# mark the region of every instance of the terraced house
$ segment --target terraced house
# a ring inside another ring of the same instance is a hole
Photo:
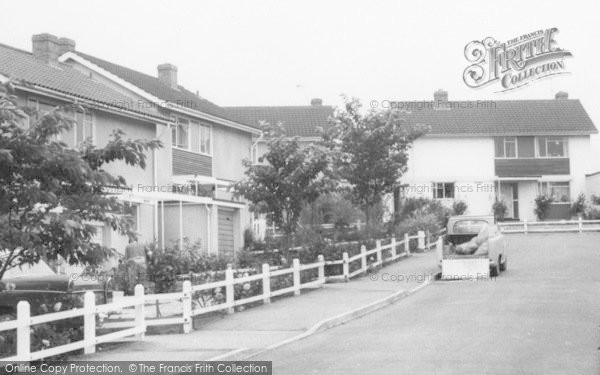
[[[86,110],[76,114],[77,126],[68,134],[61,135],[61,139],[73,146],[87,138],[99,145],[105,144],[114,128],[123,130],[128,138],[147,139],[160,139],[165,147],[149,154],[146,170],[115,163],[106,167],[111,173],[124,176],[131,189],[114,193],[128,203],[136,220],[141,243],[156,241],[161,245],[168,246],[183,239],[199,244],[202,251],[214,254],[231,254],[242,245],[243,231],[250,221],[245,203],[233,199],[228,187],[243,175],[242,159],[249,158],[253,141],[261,133],[258,129],[239,120],[222,108],[187,90],[177,82],[177,68],[170,64],[159,65],[155,77],[76,51],[74,41],[46,34],[32,36],[32,53],[0,44],[0,73],[3,79],[16,79],[18,96],[22,102],[46,110],[62,103],[79,102]],[[97,240],[120,251],[126,246],[126,239],[107,228],[100,228]]]
[[[547,195],[555,198],[549,214],[551,218],[570,218],[570,204],[580,193],[590,195],[585,177],[591,173],[591,152],[590,135],[598,132],[579,100],[568,99],[567,93],[559,92],[554,99],[541,100],[487,101],[449,101],[447,92],[438,89],[431,104],[413,108],[407,112],[409,122],[429,125],[432,129],[427,135],[416,140],[410,155],[408,171],[402,179],[404,186],[395,193],[396,206],[406,196],[438,199],[449,205],[457,199],[467,202],[471,214],[491,214],[493,201],[497,198],[507,203],[507,219],[535,220],[534,201],[537,195]]]

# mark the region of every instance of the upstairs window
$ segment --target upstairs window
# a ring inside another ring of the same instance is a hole
[[[434,199],[453,199],[455,190],[454,183],[446,182],[444,183],[433,183],[433,195]]]
[[[199,152],[205,154],[210,155],[211,153],[211,126],[209,125],[200,124],[199,126],[200,144],[199,142],[200,147]]]
[[[496,149],[495,153],[497,158],[517,158],[517,137],[499,137],[501,138],[496,138],[495,143]]]
[[[190,124],[188,120],[180,118],[178,118],[176,122],[172,127],[172,146],[175,147],[188,150],[190,149],[190,139],[189,135],[190,131]]]
[[[88,139],[94,140],[93,128],[94,126],[93,115],[89,112],[76,112],[75,117],[76,124],[74,125],[75,129],[74,133],[74,141],[76,145]]]
[[[562,137],[545,137],[537,137],[536,148],[536,156],[544,158],[559,158],[568,157],[568,142],[566,138]]]

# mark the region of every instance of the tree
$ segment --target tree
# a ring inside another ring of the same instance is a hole
[[[41,113],[31,108],[19,106],[11,82],[0,86],[0,280],[8,269],[38,262],[42,259],[55,260],[60,255],[71,264],[95,265],[105,258],[112,250],[91,241],[97,231],[91,222],[100,222],[134,239],[136,234],[131,230],[132,218],[123,214],[124,205],[114,197],[104,193],[104,188],[109,186],[119,188],[127,187],[125,179],[120,176],[114,176],[102,169],[104,165],[117,161],[122,161],[131,166],[145,168],[146,152],[161,147],[160,140],[137,140],[125,139],[122,130],[114,131],[108,144],[100,149],[87,140],[74,149],[58,140],[58,135],[74,127],[73,113],[84,109],[78,104],[57,107],[46,113]]]
[[[286,137],[280,125],[272,126],[267,124],[263,124],[264,135],[267,140],[268,151],[258,159],[262,164],[254,164],[248,160],[244,160],[245,172],[245,178],[236,184],[234,189],[237,196],[242,196],[250,202],[250,209],[254,212],[272,214],[274,222],[287,235],[295,233],[300,215],[304,205],[315,201],[320,194],[330,190],[330,182],[325,173],[329,165],[327,154],[324,149],[311,145],[304,147],[300,145],[298,137]]]
[[[337,175],[349,184],[354,201],[364,209],[367,223],[370,224],[371,214],[375,205],[381,203],[384,194],[392,193],[400,178],[407,171],[408,153],[413,141],[427,131],[427,127],[416,125],[408,125],[403,118],[403,113],[398,110],[377,111],[371,110],[361,115],[361,103],[355,98],[350,100],[345,97],[345,110],[336,112],[331,122],[331,126],[325,131],[323,144],[331,150],[334,167]]]

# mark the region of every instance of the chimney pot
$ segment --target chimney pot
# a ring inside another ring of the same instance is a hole
[[[311,105],[314,106],[321,106],[323,104],[323,100],[320,98],[313,98],[311,101]]]
[[[568,93],[564,91],[560,91],[556,93],[555,98],[555,99],[560,100],[564,100],[568,99]]]
[[[174,89],[178,89],[177,78],[177,68],[174,64],[166,63],[164,64],[158,65],[157,69],[158,71],[158,77],[161,82],[166,85]]]

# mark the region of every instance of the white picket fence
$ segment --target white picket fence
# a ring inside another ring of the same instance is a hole
[[[20,301],[17,306],[17,319],[0,323],[0,333],[16,329],[17,347],[15,356],[0,359],[4,361],[32,361],[82,349],[86,354],[94,353],[98,344],[114,341],[119,341],[125,338],[143,339],[147,326],[172,325],[182,325],[184,334],[193,330],[193,317],[218,311],[234,312],[236,307],[258,302],[269,304],[272,298],[288,294],[299,295],[302,289],[319,287],[329,279],[340,279],[347,281],[365,272],[372,267],[376,267],[410,255],[410,240],[417,240],[417,249],[426,250],[435,247],[437,242],[431,242],[424,232],[420,231],[414,236],[405,235],[403,240],[397,242],[393,237],[388,244],[382,246],[381,240],[377,240],[375,249],[368,250],[362,245],[360,254],[350,257],[345,251],[341,260],[325,261],[323,256],[319,254],[317,263],[301,264],[299,259],[293,259],[292,267],[272,270],[269,264],[263,264],[261,273],[235,279],[235,272],[230,266],[225,272],[225,280],[193,286],[189,280],[184,281],[181,292],[153,294],[145,294],[143,286],[138,284],[135,288],[135,295],[130,297],[122,297],[107,304],[96,305],[93,292],[86,292],[83,308],[40,315],[31,317],[29,302]],[[31,352],[31,326],[76,317],[84,317],[83,340],[42,350]],[[106,328],[117,329],[113,332],[96,336],[96,317],[100,314],[107,314],[113,312],[121,312],[127,308],[134,308],[133,319],[121,321],[114,325],[104,324]],[[223,287],[225,299],[222,303],[194,308],[193,295],[197,292],[212,290]],[[170,316],[153,319],[146,315],[153,303],[170,302],[180,305],[178,316]],[[235,300],[235,286],[253,282],[262,282],[262,294]],[[271,279],[285,275],[292,275],[292,285],[281,289],[271,290]],[[325,265],[342,265],[342,275],[325,276]],[[317,269],[315,277],[310,281],[302,283],[301,272]],[[350,264],[360,259],[361,267],[350,274]],[[369,264],[369,259],[375,255],[376,261]]]
[[[20,301],[17,305],[17,319],[0,323],[0,332],[16,330],[16,356],[0,358],[1,361],[17,361],[28,362],[50,357],[82,349],[87,354],[94,353],[98,344],[119,340],[131,336],[142,340],[146,331],[144,308],[144,287],[138,284],[135,288],[135,296],[108,304],[96,305],[94,292],[88,291],[84,297],[84,307],[80,308],[35,316],[31,316],[30,305],[28,301]],[[31,332],[32,326],[83,316],[84,323],[83,332],[83,340],[33,352],[31,352]],[[134,326],[99,336],[96,335],[96,316],[129,307],[134,307],[135,314]]]
[[[530,233],[575,232],[579,233],[596,231],[600,231],[600,220],[584,220],[580,218],[578,220],[540,221],[535,221],[531,222],[526,220],[521,222],[503,222],[498,224],[500,229],[504,233]]]

